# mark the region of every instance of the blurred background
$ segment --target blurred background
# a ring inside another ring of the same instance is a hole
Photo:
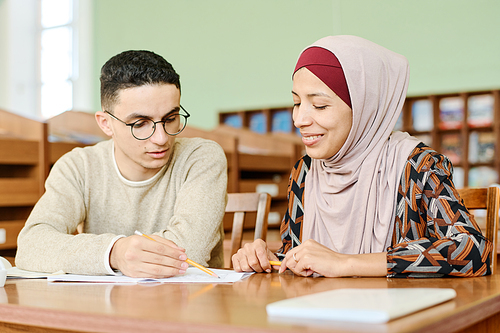
[[[328,35],[349,34],[361,36],[406,56],[410,61],[411,77],[408,96],[417,95],[500,88],[500,41],[497,22],[500,15],[500,1],[492,0],[430,0],[412,1],[390,0],[256,0],[252,1],[194,0],[0,0],[0,109],[45,120],[67,110],[94,112],[100,109],[99,94],[99,68],[112,56],[124,50],[143,49],[154,51],[169,60],[181,77],[183,106],[191,113],[190,124],[209,130],[218,124],[218,112],[291,105],[291,73],[298,55],[303,48],[320,38]]]

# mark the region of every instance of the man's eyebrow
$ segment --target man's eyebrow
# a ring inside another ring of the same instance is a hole
[[[140,118],[149,119],[153,120],[150,116],[142,114],[138,112],[134,112],[127,116],[125,121],[128,122],[134,119],[136,119]],[[174,107],[171,111],[167,112],[162,118],[162,119],[166,117],[167,117],[173,113],[177,113],[180,111],[180,107]]]

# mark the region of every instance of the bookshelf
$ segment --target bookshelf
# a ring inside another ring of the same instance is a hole
[[[246,128],[254,132],[262,134],[271,133],[275,134],[280,133],[297,133],[292,120],[293,107],[279,107],[275,108],[256,109],[237,111],[223,112],[219,113],[219,124],[229,126],[235,128]]]
[[[0,110],[0,255],[14,256],[17,245],[17,237],[33,207],[44,192],[44,185],[51,166],[60,156],[74,148],[88,145],[107,138],[101,131],[95,122],[93,114],[83,112],[69,111],[45,121],[27,118],[4,110]]]
[[[407,97],[401,116],[396,125],[395,130],[405,131],[416,137],[437,151],[449,157],[454,167],[454,180],[457,187],[484,187],[500,182],[500,151],[497,143],[500,143],[500,89],[425,95]],[[292,107],[267,108],[224,112],[219,113],[219,123],[235,128],[248,129],[254,132],[264,134],[284,134],[294,137],[297,133],[292,121]]]
[[[417,137],[437,151],[449,157],[455,169],[454,178],[457,187],[485,187],[499,182],[500,166],[500,158],[497,144],[500,140],[500,90],[479,91],[429,95],[408,97],[396,129],[405,131]]]
[[[17,246],[17,237],[33,207],[44,191],[44,181],[48,173],[47,152],[47,124],[41,121],[24,117],[4,110],[0,110],[0,255],[12,253]]]

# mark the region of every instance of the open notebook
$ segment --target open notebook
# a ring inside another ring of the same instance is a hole
[[[457,296],[455,290],[447,288],[390,288],[386,289],[339,289],[283,300],[268,304],[266,309],[269,316],[278,317],[286,317],[346,321],[352,321],[370,323],[382,323],[452,299]]]
[[[53,275],[47,276],[48,282],[69,282],[92,283],[175,283],[179,282],[190,283],[232,283],[249,277],[252,273],[240,273],[233,270],[219,269],[210,269],[220,277],[218,278],[211,276],[195,267],[188,267],[185,274],[175,276],[167,278],[158,279],[150,278],[134,278],[123,275],[100,275],[102,276],[84,275],[69,274]]]

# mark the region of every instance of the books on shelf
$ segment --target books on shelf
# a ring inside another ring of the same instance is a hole
[[[293,128],[292,117],[291,112],[287,110],[284,110],[280,111],[274,111],[272,114],[271,132],[279,132],[290,133],[291,129]]]
[[[453,164],[459,164],[462,159],[462,146],[461,137],[459,133],[452,133],[448,134],[443,134],[442,138],[441,149],[441,153],[449,158]]]
[[[474,163],[489,163],[494,161],[495,145],[495,138],[493,132],[471,132],[469,138],[469,162]]]
[[[224,117],[224,124],[233,127],[238,128],[242,128],[243,124],[242,117],[238,114],[231,114]]]
[[[412,103],[412,115],[413,129],[416,131],[428,131],[432,130],[433,126],[433,109],[431,100],[427,99],[423,99],[421,100],[417,100]]]
[[[258,133],[265,134],[267,131],[267,127],[266,118],[264,114],[262,113],[254,113],[250,115],[249,120],[249,127],[251,131]]]
[[[450,97],[442,98],[439,103],[440,117],[439,129],[458,129],[462,127],[463,118],[464,114],[464,102],[461,97],[457,96],[458,97]]]
[[[464,186],[464,175],[465,177],[464,169],[461,167],[453,167],[452,178],[452,180],[456,188],[463,188]]]
[[[469,170],[468,185],[470,187],[487,187],[493,184],[498,182],[498,177],[497,173],[493,168],[485,166],[478,167],[474,167]]]
[[[451,92],[414,96],[408,96],[400,114],[394,125],[394,131],[407,131],[422,142],[449,157],[455,169],[454,180],[457,186],[472,186],[473,183],[477,184],[490,183],[490,170],[484,175],[475,175],[479,170],[472,170],[472,183],[469,185],[469,172],[472,167],[487,166],[500,174],[500,157],[495,156],[496,142],[500,142],[497,120],[500,115],[500,90],[496,88],[491,90]],[[262,133],[266,130],[272,133],[294,133],[300,137],[300,130],[293,125],[293,109],[290,105],[286,106],[219,113],[219,121],[237,127],[251,128],[253,132]]]
[[[494,99],[492,94],[484,94],[480,95],[475,95],[468,98],[468,115],[467,122],[470,128],[484,127],[491,126],[493,122]]]

